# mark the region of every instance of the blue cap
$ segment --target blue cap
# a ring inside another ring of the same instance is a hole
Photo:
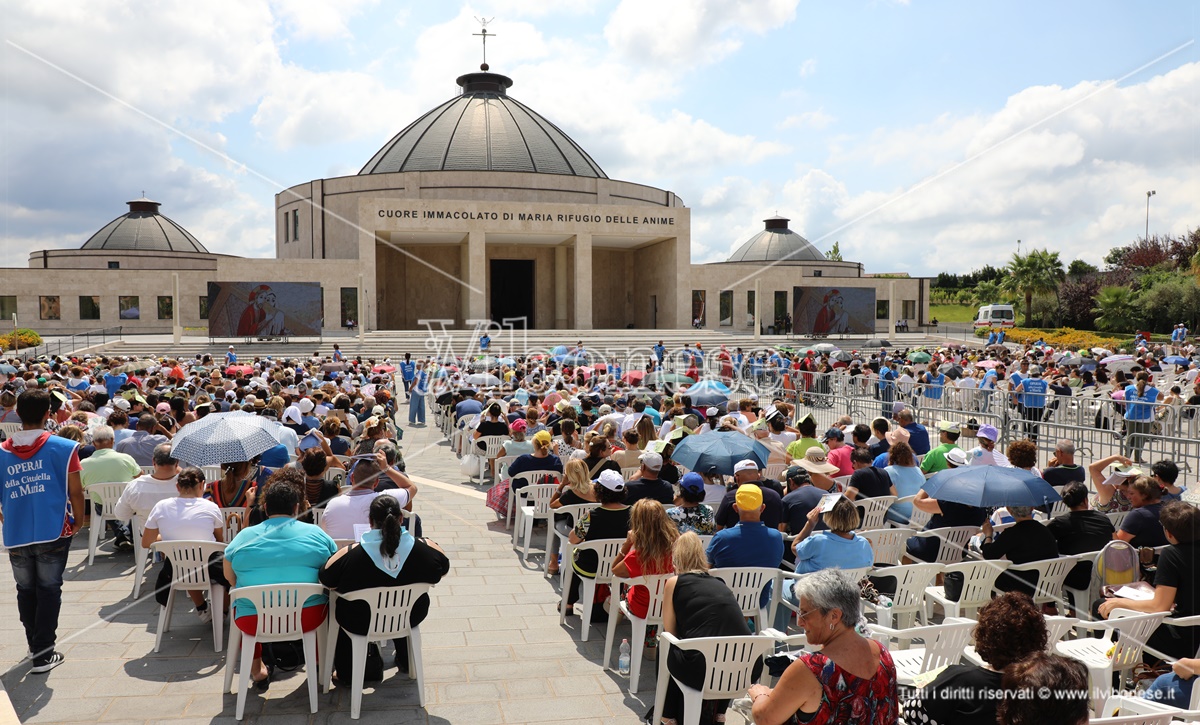
[[[687,472],[680,480],[679,484],[682,489],[698,492],[704,491],[704,479],[699,473],[691,472]]]

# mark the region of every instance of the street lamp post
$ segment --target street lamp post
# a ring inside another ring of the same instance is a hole
[[[1150,207],[1150,197],[1157,194],[1155,190],[1150,190],[1146,192],[1146,216],[1145,237],[1148,241],[1149,205]]]

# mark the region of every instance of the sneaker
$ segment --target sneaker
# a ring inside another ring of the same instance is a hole
[[[58,652],[52,652],[49,656],[35,660],[30,672],[39,674],[48,672],[61,664],[65,662],[65,656]]]
[[[123,551],[130,551],[134,548],[132,543],[129,539],[123,538],[117,538],[114,543],[114,548]]]
[[[206,606],[204,609],[196,609],[196,613],[201,622],[205,624],[211,623],[212,619],[211,608]]]

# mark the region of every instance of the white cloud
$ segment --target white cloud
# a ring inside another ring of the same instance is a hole
[[[272,0],[272,6],[294,36],[299,38],[325,41],[352,37],[348,24],[349,19],[360,13],[367,6],[377,4],[377,0],[291,0]]]
[[[794,18],[798,0],[658,0],[648,3],[641,0],[622,0],[609,19],[604,34],[610,45],[624,56],[643,62],[670,65],[707,65],[718,61],[740,48],[745,33],[760,35],[787,23]]]
[[[801,77],[807,77],[815,74],[817,67],[817,61],[813,58],[809,58],[804,61],[799,68],[798,72]]]
[[[828,127],[838,119],[821,109],[816,110],[793,115],[787,117],[776,126],[781,129],[804,128],[815,130],[822,130]]]

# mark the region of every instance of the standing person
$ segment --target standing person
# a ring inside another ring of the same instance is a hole
[[[333,346],[333,350],[332,359],[335,362],[344,362],[344,356],[340,349],[339,345],[335,343]]]
[[[228,348],[226,355],[226,367],[232,366],[237,363],[237,357],[234,346],[230,345]]]
[[[405,352],[404,359],[399,365],[404,391],[407,395],[411,391],[416,375],[416,365],[411,358],[411,353]]]
[[[428,388],[428,369],[422,366],[414,372],[414,376],[412,384],[408,386],[409,400],[409,426],[425,425],[425,398]]]
[[[50,393],[43,389],[28,389],[17,398],[17,409],[23,427],[0,445],[0,467],[5,495],[0,497],[4,545],[7,549],[17,590],[17,606],[33,663],[31,673],[45,673],[63,663],[66,657],[54,650],[61,600],[62,580],[73,535],[81,526],[84,502],[76,443],[43,430],[50,415]]]
[[[1125,387],[1124,398],[1126,402],[1124,417],[1125,421],[1125,436],[1122,446],[1122,453],[1130,457],[1137,463],[1142,463],[1142,451],[1151,436],[1155,410],[1155,404],[1162,396],[1160,390],[1149,384],[1150,376],[1146,371],[1138,372],[1134,384]]]
[[[1026,438],[1036,443],[1039,426],[1037,426],[1045,411],[1047,396],[1049,385],[1042,377],[1042,368],[1037,365],[1033,365],[1028,368],[1029,377],[1022,378],[1013,391],[1019,402],[1019,407],[1026,422],[1025,429]]]

